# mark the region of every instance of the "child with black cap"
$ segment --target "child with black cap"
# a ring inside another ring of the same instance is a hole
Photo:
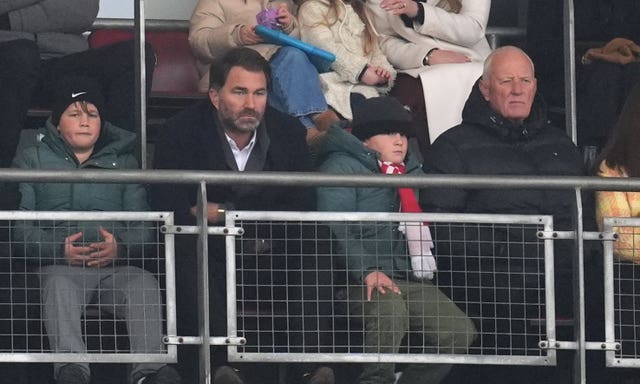
[[[422,333],[424,342],[421,347],[434,349],[440,353],[465,353],[477,334],[473,323],[456,305],[431,282],[436,270],[435,260],[431,253],[432,244],[428,226],[424,223],[371,222],[360,225],[331,224],[331,229],[349,275],[349,309],[351,316],[363,317],[365,333],[365,351],[372,353],[397,353],[408,331]],[[408,139],[412,125],[409,112],[394,98],[384,96],[365,100],[353,105],[354,116],[351,134],[335,125],[328,131],[318,148],[318,156],[321,163],[319,171],[343,174],[422,174],[421,166],[409,150]],[[318,209],[323,211],[358,212],[420,212],[415,191],[409,188],[357,187],[324,187],[318,189]],[[450,371],[450,365],[411,364],[404,371],[398,383],[440,383]],[[366,365],[359,379],[361,383],[391,384],[395,382],[395,364],[372,363]]]
[[[41,226],[35,221],[16,222],[14,238],[20,252],[26,260],[33,260],[39,267],[44,321],[51,349],[56,352],[86,353],[87,349],[82,337],[81,316],[87,304],[98,302],[102,310],[112,311],[126,319],[129,334],[131,353],[163,353],[162,305],[159,285],[152,273],[131,265],[131,259],[142,256],[143,245],[153,240],[153,231],[140,222],[57,222],[53,225]],[[13,165],[18,168],[61,170],[88,169],[134,169],[139,167],[133,153],[135,135],[102,120],[100,112],[104,102],[99,86],[91,79],[84,77],[71,77],[61,79],[55,91],[52,115],[47,122],[41,140],[16,154]],[[137,184],[44,183],[20,183],[20,210],[68,211],[149,211],[145,188]],[[182,380],[173,368],[164,364],[136,363],[130,369],[130,384],[178,384]],[[57,384],[87,384],[91,381],[88,363],[55,363],[55,377]]]

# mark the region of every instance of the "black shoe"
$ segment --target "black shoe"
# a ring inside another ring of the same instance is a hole
[[[335,376],[333,371],[331,368],[323,366],[317,369],[312,376],[309,377],[307,384],[335,384]]]
[[[240,377],[236,371],[232,368],[228,366],[220,366],[215,372],[213,380],[213,384],[244,384],[243,380]]]
[[[141,384],[181,384],[182,380],[180,376],[176,370],[172,366],[165,365],[157,371],[145,377]]]
[[[67,364],[59,369],[58,375],[56,381],[57,384],[90,384],[90,376],[86,372],[83,367],[77,364]]]

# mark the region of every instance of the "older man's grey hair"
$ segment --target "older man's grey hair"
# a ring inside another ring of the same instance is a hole
[[[496,49],[491,52],[487,57],[484,62],[483,70],[482,79],[487,79],[491,73],[492,67],[492,63],[495,56],[505,52],[512,51],[521,53],[525,57],[526,57],[529,62],[531,66],[532,71],[535,75],[535,67],[533,62],[529,56],[521,49],[515,46],[504,46]]]

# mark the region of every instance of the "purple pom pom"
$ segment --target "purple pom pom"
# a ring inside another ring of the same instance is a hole
[[[257,14],[256,18],[258,24],[274,30],[281,30],[281,26],[277,20],[277,9],[273,8],[269,8],[271,9],[266,9]]]

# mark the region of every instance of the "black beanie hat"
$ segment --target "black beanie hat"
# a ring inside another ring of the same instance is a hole
[[[362,141],[364,141],[373,136],[380,134],[400,133],[411,137],[412,129],[412,119],[410,114],[398,100],[389,96],[381,96],[363,100],[358,102],[353,105],[353,111],[352,134]]]
[[[94,105],[100,114],[103,111],[104,101],[100,85],[94,80],[85,76],[66,76],[57,81],[53,89],[52,104],[52,111],[51,115],[52,123],[57,126],[63,112],[73,103],[80,101],[85,101]]]

